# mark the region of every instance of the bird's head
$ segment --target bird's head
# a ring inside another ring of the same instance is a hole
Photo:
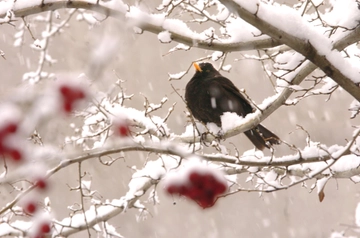
[[[215,69],[211,63],[204,62],[199,64],[197,63],[195,63],[193,64],[196,70],[195,75],[193,76],[197,77],[201,77],[205,79],[208,77],[214,77],[218,75],[220,75],[220,73]]]

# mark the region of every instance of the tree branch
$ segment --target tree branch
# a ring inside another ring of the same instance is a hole
[[[84,9],[94,11],[102,14],[129,22],[131,26],[137,27],[144,31],[147,31],[158,35],[160,32],[167,31],[171,34],[171,39],[177,42],[185,44],[192,47],[225,52],[267,48],[279,46],[280,42],[269,37],[268,38],[256,39],[256,36],[252,41],[238,42],[226,42],[226,40],[223,42],[211,41],[205,37],[189,29],[185,24],[179,29],[178,24],[171,24],[174,23],[179,23],[178,19],[166,19],[164,15],[160,14],[151,14],[144,12],[133,6],[130,7],[123,3],[119,0],[117,4],[112,3],[113,1],[108,2],[102,1],[95,2],[90,0],[86,1],[82,0],[50,0],[45,3],[40,0],[38,4],[23,7],[20,1],[16,1],[13,6],[2,7],[0,2],[0,18],[5,18],[7,14],[8,10],[12,10],[15,17],[23,17],[43,12],[66,8]],[[186,29],[187,34],[185,36],[183,29]]]
[[[287,45],[303,55],[321,69],[322,69],[324,73],[338,83],[339,85],[356,99],[360,102],[360,88],[355,83],[355,75],[348,76],[350,74],[341,71],[338,67],[339,65],[348,63],[341,56],[340,52],[325,48],[331,45],[331,40],[308,27],[304,20],[299,16],[293,27],[299,28],[297,35],[293,35],[279,27],[279,25],[275,26],[273,22],[264,18],[270,14],[272,18],[284,18],[285,14],[279,11],[272,11],[272,9],[267,9],[269,5],[267,5],[261,2],[250,4],[247,2],[243,4],[239,1],[235,2],[231,0],[219,0],[231,10],[240,16],[241,18],[271,37]],[[336,63],[333,59],[334,57],[342,63]],[[344,71],[350,70],[351,66],[349,64],[349,68]],[[359,72],[356,70],[357,76],[358,77]],[[309,37],[311,34],[313,38]],[[311,33],[307,32],[311,30]]]
[[[166,173],[165,164],[159,178],[153,178],[146,173],[146,167],[140,171],[136,172],[133,176],[132,180],[140,178],[142,179],[140,187],[137,183],[134,190],[129,183],[129,192],[119,200],[114,200],[108,204],[104,204],[99,207],[94,206],[85,213],[85,216],[88,217],[87,222],[78,220],[83,218],[82,214],[77,214],[78,217],[73,217],[72,219],[76,219],[76,227],[71,227],[71,219],[67,218],[61,222],[57,222],[57,225],[62,226],[57,235],[67,236],[81,230],[86,230],[89,226],[91,227],[101,221],[105,221],[113,217],[122,212],[127,208],[131,208],[140,197],[145,194],[148,189],[153,185],[158,183],[161,177]],[[330,168],[336,162],[341,163],[341,158],[345,164],[347,159],[342,157],[350,153],[351,153],[351,148],[355,142],[360,133],[360,129],[357,129],[354,133],[354,135],[352,139],[346,146],[338,148],[330,154],[325,153],[329,151],[322,148],[318,148],[319,155],[313,152],[312,148],[310,154],[318,159],[317,161],[325,159],[320,154],[322,153],[332,160],[329,164],[324,167],[321,166],[321,169],[314,169],[309,172],[305,165],[303,173],[310,174],[302,179],[292,183],[287,186],[275,187],[270,185],[271,188],[264,189],[263,192],[270,192],[288,188],[296,185],[315,177],[322,177],[321,173]],[[333,169],[331,176],[335,178],[344,176],[344,171]],[[360,171],[358,164],[353,163],[353,167],[348,168],[352,173]],[[311,161],[306,158],[301,156],[295,160],[305,162]],[[172,145],[164,145],[172,150],[173,150]],[[289,171],[296,170],[299,168],[297,167],[293,169],[289,169]],[[203,158],[217,158],[212,156]],[[229,170],[230,172],[234,172],[233,170]],[[180,149],[178,152],[182,153]],[[158,161],[163,159],[159,158]],[[269,163],[273,165],[273,162]],[[300,170],[302,166],[299,166]]]
[[[154,168],[154,164],[150,166],[138,171],[133,175],[133,179],[141,179],[139,187],[139,181],[136,181],[136,186],[129,185],[129,190],[126,195],[119,199],[93,206],[83,214],[77,214],[70,218],[66,218],[61,221],[54,221],[56,234],[66,236],[88,228],[93,226],[101,221],[105,221],[121,213],[126,209],[134,206],[139,198],[144,195],[151,186],[157,183],[166,172],[165,166],[156,165],[161,168],[161,172],[156,173],[158,177],[154,178],[146,173]],[[287,167],[291,165],[301,164],[301,166],[288,168],[289,174],[296,175],[301,173],[301,170],[307,170],[311,163],[320,162],[324,163],[328,160],[333,161],[329,164],[334,164],[334,160],[338,161],[342,160],[345,164],[348,159],[346,155],[351,153],[351,147],[360,133],[360,128],[354,134],[353,138],[345,147],[337,146],[331,148],[317,147],[306,148],[295,155],[285,156],[280,158],[266,157],[258,158],[255,156],[250,155],[239,158],[234,156],[207,154],[195,154],[197,156],[209,161],[243,166],[264,167],[264,168],[281,166]],[[60,162],[60,164],[47,172],[46,178],[48,178],[60,170],[74,163],[80,163],[86,160],[128,151],[143,151],[177,156],[181,158],[185,158],[194,155],[181,146],[168,142],[139,144],[129,140],[116,145],[115,149],[106,148],[71,159],[66,159]],[[337,169],[332,169],[332,177],[336,178],[338,177],[353,176],[359,172],[359,168],[358,164],[352,163],[345,171]],[[0,214],[12,208],[21,198],[34,189],[35,184],[19,194],[14,200],[1,209]],[[233,168],[229,170],[225,166],[225,171],[232,173],[238,173],[244,170]],[[163,159],[159,157],[158,161],[162,163]],[[307,176],[306,180],[312,178]],[[310,171],[303,171],[304,174]]]

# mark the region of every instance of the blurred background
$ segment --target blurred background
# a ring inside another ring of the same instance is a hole
[[[231,237],[307,237],[329,237],[333,230],[341,231],[354,224],[355,209],[359,199],[359,188],[349,180],[337,180],[331,179],[325,189],[325,200],[320,204],[316,192],[309,193],[311,189],[298,186],[286,190],[260,196],[256,193],[239,193],[219,200],[213,208],[204,210],[198,207],[195,203],[179,198],[174,199],[163,194],[160,183],[158,188],[160,203],[155,205],[145,195],[141,201],[147,204],[150,213],[146,217],[133,208],[108,221],[125,237],[138,238],[142,237],[157,238],[173,237],[178,238],[205,237],[203,238]],[[185,86],[194,73],[193,69],[181,80],[168,81],[168,73],[176,73],[188,69],[192,62],[213,52],[194,48],[185,52],[166,53],[178,43],[161,44],[154,34],[145,32],[140,35],[136,34],[121,21],[110,18],[91,28],[84,22],[72,21],[62,34],[54,37],[50,43],[50,54],[59,62],[45,69],[54,73],[75,72],[87,72],[98,59],[95,53],[106,39],[116,40],[116,50],[93,81],[97,88],[106,92],[117,80],[115,73],[123,80],[126,93],[135,95],[126,105],[142,110],[145,95],[151,103],[158,103],[165,95],[169,100],[157,115],[164,116],[171,105],[176,102],[175,110],[167,123],[172,132],[182,134],[187,124],[185,113],[186,109],[183,101],[174,91],[171,85],[184,95]],[[299,124],[310,133],[312,141],[318,141],[327,145],[345,145],[352,135],[352,125],[359,125],[359,119],[349,120],[348,106],[352,100],[347,93],[338,89],[326,103],[326,96],[308,97],[295,106],[283,106],[262,123],[284,140],[301,148],[305,146],[306,133],[296,128]],[[27,46],[32,42],[29,32],[25,32],[26,45],[17,48],[13,47],[15,28],[9,25],[1,25],[0,38],[0,49],[5,53],[6,60],[0,57],[0,100],[4,101],[12,93],[14,88],[27,83],[22,81],[23,73],[36,70],[39,54]],[[103,166],[96,160],[87,161],[83,164],[92,177],[92,189],[97,190],[103,199],[117,199],[126,194],[132,171],[129,167],[136,165],[139,169],[144,164],[147,154],[134,152],[126,155],[125,160],[119,160],[111,166]],[[241,58],[241,54],[254,52],[232,52],[226,60],[226,64],[232,64],[231,73],[221,73],[230,79],[240,88],[244,88],[249,96],[257,103],[274,94],[271,83],[262,71],[259,62],[252,60],[234,60]],[[61,171],[51,178],[52,188],[48,193],[57,219],[61,220],[69,215],[68,206],[79,201],[80,196],[78,192],[70,192],[68,186],[77,186],[78,169],[75,165]],[[64,134],[70,129],[68,121],[65,120],[50,130],[43,128],[38,129],[45,143],[51,142],[55,135]],[[253,147],[244,135],[239,135],[229,139],[243,152]],[[0,206],[6,205],[14,195],[8,187],[0,189]],[[43,29],[41,25],[30,26],[35,37],[40,36]],[[159,1],[140,2],[144,9],[153,8]],[[72,237],[88,237],[87,232],[81,232]],[[277,155],[282,155],[286,152],[281,147],[277,149]],[[241,177],[240,185],[246,181]],[[309,188],[312,184],[313,181],[307,183]]]

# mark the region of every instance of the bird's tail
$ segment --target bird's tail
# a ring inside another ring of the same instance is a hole
[[[259,125],[252,129],[244,133],[248,138],[255,146],[257,149],[262,150],[266,147],[266,148],[270,148],[272,145],[276,144],[280,144],[281,141],[278,136],[273,133],[261,125],[259,123]]]

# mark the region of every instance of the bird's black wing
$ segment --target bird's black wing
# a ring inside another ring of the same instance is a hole
[[[253,112],[253,108],[246,98],[242,95],[238,88],[228,79],[222,76],[218,76],[211,79],[211,82],[208,82],[208,88],[207,90],[210,96],[215,103],[212,103],[212,105],[216,104],[214,109],[221,115],[225,112],[235,112],[240,116],[244,117],[248,114]]]
[[[222,76],[218,76],[211,79],[211,83],[208,83],[208,92],[213,101],[216,101],[216,107],[214,110],[214,115],[218,116],[220,121],[221,115],[225,112],[236,112],[240,116],[244,117],[248,114],[253,112],[253,108],[246,98],[242,94],[230,80]],[[250,140],[259,150],[263,150],[265,147],[270,148],[274,144],[280,144],[280,138],[260,124],[255,127],[243,133],[250,139]]]

